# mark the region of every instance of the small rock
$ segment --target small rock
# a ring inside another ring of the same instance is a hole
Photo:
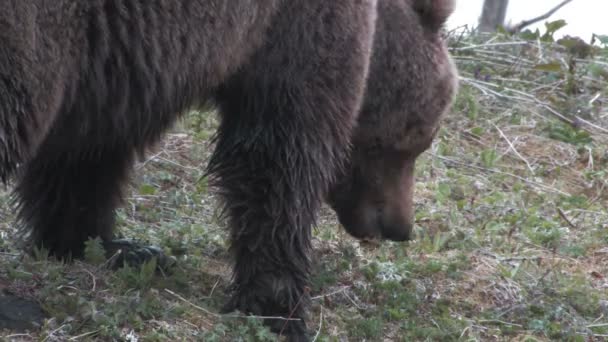
[[[42,307],[37,302],[12,296],[4,296],[0,295],[0,330],[5,329],[10,330],[15,332],[38,327],[41,325],[45,317]]]

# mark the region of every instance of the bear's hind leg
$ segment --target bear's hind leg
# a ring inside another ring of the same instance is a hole
[[[77,258],[82,256],[85,241],[91,238],[99,237],[104,241],[109,241],[113,238],[114,210],[121,200],[121,189],[128,176],[128,171],[133,159],[132,149],[104,147],[81,150],[81,146],[74,144],[73,151],[67,148],[59,149],[48,141],[41,146],[36,156],[25,165],[20,173],[15,191],[16,199],[19,208],[18,217],[23,225],[29,241],[34,247],[43,247],[58,258],[71,257]]]

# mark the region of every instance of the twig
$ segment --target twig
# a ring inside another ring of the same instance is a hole
[[[93,283],[92,286],[91,292],[95,292],[96,290],[96,278],[94,274],[86,269],[83,269],[85,273],[87,273],[91,278]]]
[[[523,327],[522,325],[518,324],[495,319],[491,319],[489,320],[480,320],[476,322],[481,323],[496,323],[509,326],[522,327]]]
[[[558,213],[559,215],[571,228],[576,229],[577,229],[576,224],[575,226],[572,222],[566,215],[561,208],[557,208]]]
[[[597,125],[582,118],[578,116],[575,116],[573,121],[569,119],[562,114],[558,112],[550,106],[539,101],[538,104],[541,104],[543,108],[544,108],[559,119],[572,126],[587,131],[588,133],[592,133],[590,131],[580,127],[582,123],[583,124],[596,129],[604,134],[608,134],[608,129]]]
[[[608,133],[608,129],[605,128],[597,125],[586,120],[578,116],[575,117],[577,121],[585,124],[589,126],[599,130],[604,133]]]
[[[311,298],[311,300],[315,300],[327,297],[343,292],[347,289],[351,287],[352,286],[344,286],[339,289],[328,293],[319,295]]]
[[[161,150],[161,151],[149,157],[144,161],[138,164],[135,168],[137,170],[139,170],[146,166],[146,164],[160,156],[160,155],[164,153],[165,152]]]
[[[10,338],[23,337],[28,337],[32,338],[32,334],[18,333],[17,334],[13,334],[2,336],[0,336],[1,337],[6,339]]]
[[[349,296],[347,292],[343,291],[342,293],[355,307],[359,309],[363,309],[358,303]]]
[[[256,316],[250,315],[252,316],[246,315],[223,315],[212,312],[189,301],[183,297],[176,293],[166,288],[165,291],[178,299],[183,302],[195,308],[196,309],[216,318],[244,318],[267,319],[275,320],[294,321],[298,321],[302,320],[298,318],[288,318],[277,316]]]
[[[288,317],[288,320],[292,318],[296,311],[299,307],[302,301],[305,297],[309,295],[310,291],[310,287],[305,287],[303,292],[298,299],[297,303],[291,311]],[[288,321],[286,321],[283,325],[282,329],[280,331],[279,336],[282,336],[285,329],[287,327]]]
[[[601,97],[602,93],[600,92],[599,92],[589,101],[588,105],[590,106]]]
[[[594,169],[594,165],[593,152],[591,148],[592,147],[586,147],[587,151],[589,155],[587,167],[589,170],[593,170]]]
[[[458,51],[470,50],[487,47],[506,46],[528,45],[530,43],[526,41],[516,41],[514,42],[507,42],[489,43],[477,45],[473,45],[464,47],[460,47],[451,49],[451,50]]]
[[[465,163],[457,160],[445,157],[432,153],[431,155],[439,159],[459,165],[467,167],[478,170],[500,174],[508,176],[543,189],[549,191],[562,195],[567,196],[571,196],[570,194],[565,192],[548,186],[525,178],[511,173],[498,170],[494,169],[490,169],[470,164]]]
[[[157,155],[156,159],[173,165],[183,169],[188,170],[198,171],[200,169],[196,167],[186,166],[172,160],[158,156]]]
[[[200,329],[200,327],[193,323],[186,320],[179,320],[183,323],[190,326],[195,329]],[[203,321],[210,326],[214,325],[213,324],[213,323],[208,321],[204,319],[201,320]]]
[[[506,30],[511,33],[515,33],[520,31],[524,28],[535,23],[548,18],[556,12],[561,8],[573,0],[565,0],[544,14],[534,18],[520,22],[520,23],[511,27]]]
[[[65,324],[63,324],[49,333],[42,341],[42,342],[46,342],[49,338],[53,337],[55,334],[56,333],[62,329],[67,325]]]
[[[319,327],[312,341],[312,342],[316,342],[319,336],[322,329],[323,319],[323,306],[320,307],[320,312]]]
[[[79,339],[85,337],[96,334],[101,330],[99,329],[96,330],[88,332],[75,336],[74,336],[69,339],[70,341],[74,341]]]
[[[482,88],[496,96],[508,99],[523,101],[530,103],[534,103],[543,104],[533,95],[511,88],[503,86],[489,82],[486,82],[461,76],[460,80],[478,88],[478,89]],[[516,96],[504,94],[494,90],[487,88],[492,87],[511,92],[522,96]]]
[[[531,173],[534,174],[534,170],[526,158],[523,157],[518,151],[513,144],[503,132],[496,124],[492,123],[491,123],[503,138],[508,144],[510,148],[516,155],[518,157],[524,162]]]
[[[526,261],[536,261],[543,258],[540,256],[527,256],[518,257],[514,256],[506,257],[500,256],[490,252],[490,251],[484,249],[479,251],[479,254],[489,257],[496,260],[500,262]]]
[[[461,340],[462,339],[467,331],[470,330],[471,326],[469,326],[465,327],[465,328],[460,335]]]
[[[209,295],[207,296],[210,298],[211,298],[215,290],[219,283],[221,278],[219,276],[218,278],[211,290]]]

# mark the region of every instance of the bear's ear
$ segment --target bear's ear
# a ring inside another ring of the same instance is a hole
[[[413,0],[413,9],[417,12],[421,19],[422,24],[426,27],[432,30],[437,31],[444,25],[448,18],[453,13],[455,6],[455,0]]]

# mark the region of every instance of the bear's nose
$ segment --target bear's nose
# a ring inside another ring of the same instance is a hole
[[[412,225],[408,223],[394,223],[384,224],[381,227],[381,233],[383,238],[389,240],[398,242],[407,241],[411,240]]]

